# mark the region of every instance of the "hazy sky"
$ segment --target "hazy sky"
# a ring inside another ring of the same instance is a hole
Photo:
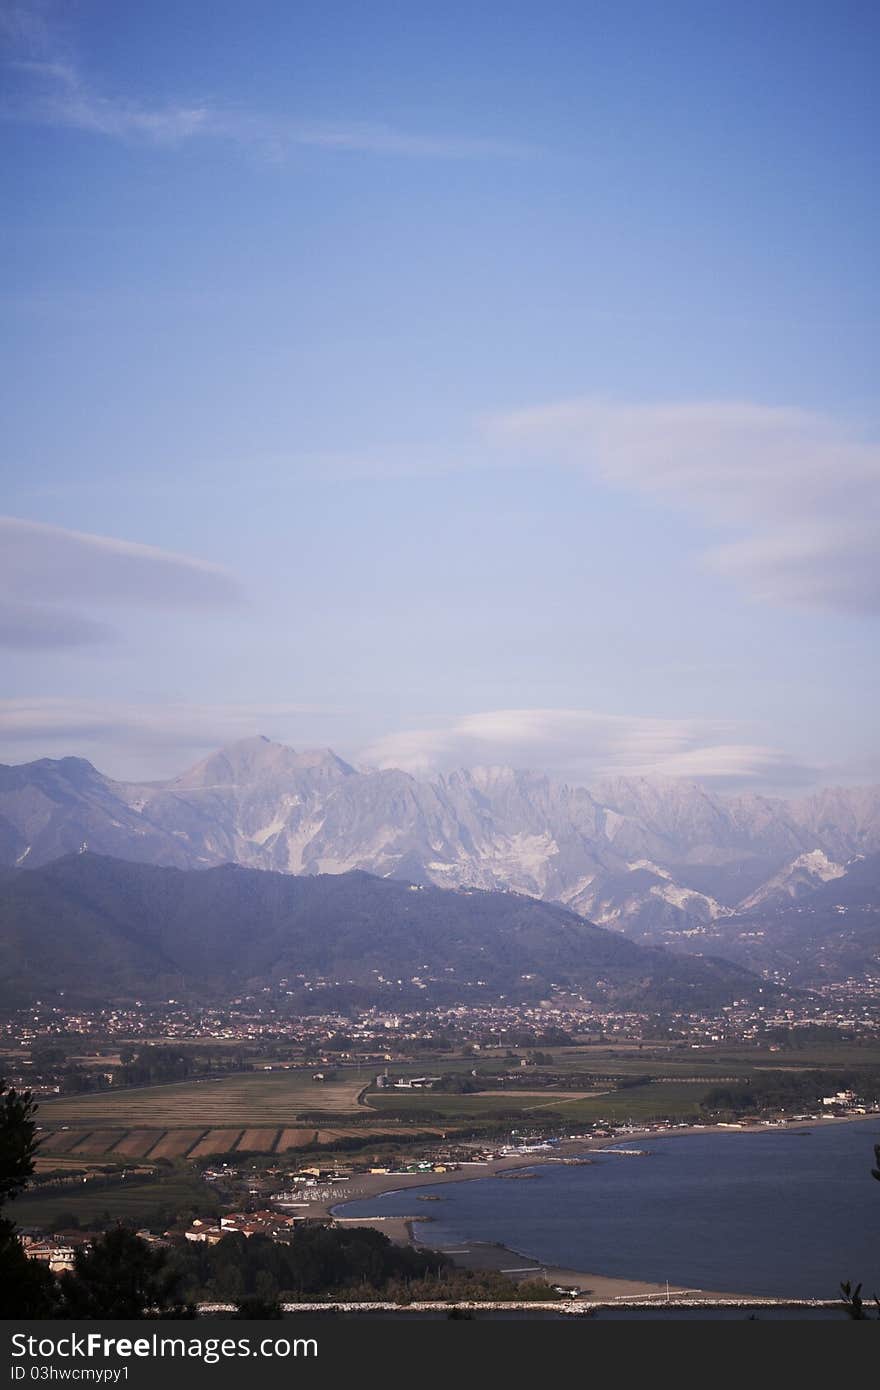
[[[670,0],[305,3],[301,0],[70,0],[2,6],[3,520],[0,524],[0,757],[9,762],[78,752],[117,776],[162,776],[228,739],[260,731],[298,746],[326,744],[355,759],[422,769],[486,761],[545,767],[589,782],[610,773],[665,773],[775,789],[880,778],[877,722],[880,501],[877,311],[880,8],[871,0]]]

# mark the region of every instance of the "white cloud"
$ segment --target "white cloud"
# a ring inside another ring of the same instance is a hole
[[[294,703],[208,704],[181,702],[140,703],[103,699],[70,699],[62,697],[23,697],[0,700],[0,760],[18,763],[49,756],[60,757],[72,755],[89,758],[100,770],[123,779],[136,780],[174,775],[206,753],[237,740],[261,734],[286,742],[294,732],[296,743],[312,745],[319,741],[308,733],[333,721],[334,711]]]
[[[736,740],[737,728],[723,722],[614,716],[586,710],[527,709],[487,711],[436,721],[430,726],[398,732],[376,740],[358,756],[361,767],[396,767],[417,776],[431,776],[460,767],[507,765],[541,771],[589,787],[615,776],[671,777],[710,782],[717,787],[784,787],[814,780],[814,772],[775,749]],[[0,759],[17,762],[48,756],[87,756],[102,770],[126,779],[174,775],[207,752],[241,738],[261,734],[302,747],[323,743],[344,712],[293,703],[204,704],[184,702],[134,703],[111,700],[37,697],[0,700]]]
[[[133,542],[6,516],[0,518],[0,590],[27,599],[55,601],[76,598],[96,599],[108,603],[127,602],[167,605],[214,606],[236,602],[242,597],[238,582],[223,568],[192,557]]]
[[[70,610],[69,603],[206,609],[227,607],[242,600],[242,592],[236,580],[221,567],[189,557],[142,544],[10,517],[0,517],[0,593],[4,594],[0,617],[0,645],[19,649],[75,646],[112,640],[114,633],[104,624]]]
[[[154,704],[72,699],[61,697],[23,698],[0,700],[0,737],[9,740],[42,738],[66,740],[84,735],[90,737],[135,733],[142,740],[182,744],[197,743],[212,747],[234,740],[267,732],[267,727],[306,714],[325,713],[313,707],[289,703],[216,705],[184,702]]]
[[[880,521],[869,515],[863,520],[836,519],[831,515],[811,521],[794,522],[755,532],[752,536],[713,548],[709,557],[714,568],[746,581],[756,597],[824,608],[855,614],[880,612]]]
[[[26,79],[26,89],[16,102],[7,101],[6,115],[34,123],[76,129],[116,139],[139,140],[171,146],[196,139],[214,139],[254,150],[271,159],[283,159],[298,147],[360,153],[446,159],[518,157],[532,152],[524,145],[489,138],[427,135],[399,130],[386,124],[354,121],[317,122],[231,109],[201,99],[155,105],[100,94],[85,80],[76,63],[53,52],[51,42],[44,33],[42,43],[25,42],[21,45],[38,56],[19,59],[9,65]]]
[[[0,647],[28,651],[89,645],[115,641],[115,633],[106,625],[82,616],[65,608],[0,600]]]
[[[709,565],[742,581],[756,597],[852,613],[876,613],[880,605],[880,446],[851,436],[837,421],[817,413],[734,401],[630,406],[580,398],[496,417],[488,422],[489,437],[501,447],[534,458],[586,468],[608,484],[633,489],[700,516],[711,525],[726,528],[730,537],[706,551]]]
[[[397,767],[423,777],[456,767],[501,764],[538,769],[587,785],[620,775],[687,778],[727,785],[783,785],[811,780],[813,772],[778,750],[736,740],[737,726],[718,721],[619,716],[581,709],[508,709],[469,714],[376,739],[361,755],[363,763],[381,767]]]

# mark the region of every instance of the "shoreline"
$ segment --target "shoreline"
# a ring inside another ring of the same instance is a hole
[[[353,1181],[344,1199],[310,1204],[310,1214],[329,1217],[336,1223],[374,1227],[399,1244],[430,1245],[430,1240],[420,1240],[414,1227],[431,1222],[430,1214],[414,1213],[404,1217],[345,1217],[343,1208],[351,1202],[457,1181],[475,1181],[548,1165],[559,1159],[585,1157],[607,1149],[648,1140],[710,1135],[770,1134],[828,1128],[838,1124],[872,1120],[880,1124],[880,1113],[788,1122],[783,1126],[744,1125],[740,1128],[717,1125],[695,1126],[665,1130],[636,1130],[614,1138],[565,1140],[554,1145],[552,1153],[512,1154],[447,1173],[389,1174],[366,1174]],[[749,1300],[758,1296],[655,1283],[628,1276],[614,1276],[544,1264],[535,1257],[500,1243],[465,1240],[464,1248],[443,1250],[464,1268],[498,1270],[518,1282],[539,1277],[554,1285],[578,1290],[577,1297],[611,1303],[635,1298],[656,1301],[685,1297],[708,1301]]]

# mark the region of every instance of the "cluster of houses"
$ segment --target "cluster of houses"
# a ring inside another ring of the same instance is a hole
[[[220,1217],[195,1218],[184,1231],[170,1231],[161,1235],[147,1229],[137,1230],[137,1236],[152,1247],[168,1247],[182,1236],[188,1242],[216,1244],[226,1236],[237,1232],[248,1238],[258,1234],[275,1239],[289,1239],[294,1226],[308,1219],[304,1216],[288,1214],[277,1210],[259,1210],[246,1212],[232,1212]],[[70,1231],[50,1235],[22,1233],[19,1238],[26,1257],[45,1265],[55,1275],[74,1268],[77,1249],[87,1249],[97,1237],[97,1232]]]
[[[51,1236],[32,1236],[28,1234],[22,1234],[19,1239],[25,1254],[28,1258],[46,1266],[52,1273],[57,1274],[74,1268],[76,1248],[87,1243],[84,1239]]]
[[[851,1090],[841,1090],[830,1096],[821,1098],[822,1107],[830,1108],[834,1111],[862,1114],[868,1113],[868,1107],[863,1099]]]
[[[304,1218],[272,1210],[250,1212],[235,1212],[216,1218],[196,1218],[184,1232],[185,1239],[190,1242],[216,1244],[226,1236],[237,1233],[249,1238],[255,1235],[261,1235],[276,1239],[285,1239],[290,1236],[293,1226]]]

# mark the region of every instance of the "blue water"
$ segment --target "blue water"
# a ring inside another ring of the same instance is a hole
[[[880,1142],[880,1118],[797,1131],[672,1136],[636,1141],[651,1152],[645,1157],[598,1155],[590,1166],[541,1165],[533,1182],[492,1178],[412,1189],[343,1205],[345,1216],[418,1215],[432,1218],[418,1233],[424,1243],[448,1248],[471,1241],[497,1242],[546,1263],[608,1275],[671,1283],[724,1292],[835,1299],[841,1279],[864,1283],[864,1293],[880,1292],[880,1183],[872,1180],[873,1145]],[[442,1201],[422,1204],[416,1197],[435,1193]]]

